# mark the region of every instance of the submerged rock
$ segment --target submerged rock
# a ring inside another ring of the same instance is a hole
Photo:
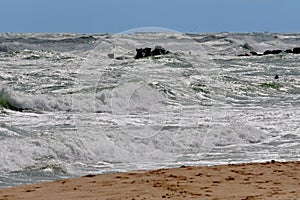
[[[265,82],[267,83],[262,83],[259,85],[263,88],[279,89],[283,86],[282,85],[276,82]]]
[[[112,59],[114,59],[114,53],[111,53],[107,54],[108,57]]]

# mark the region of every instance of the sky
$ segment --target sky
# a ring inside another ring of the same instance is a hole
[[[0,0],[0,33],[15,32],[20,33],[51,33],[55,32],[82,33],[117,33],[126,31],[133,28],[152,27],[158,27],[165,28],[185,33],[190,32],[283,32],[287,33],[294,32],[300,32],[300,0]]]

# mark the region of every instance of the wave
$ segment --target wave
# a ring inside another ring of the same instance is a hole
[[[1,44],[0,47],[0,52],[6,52],[10,51],[8,46],[6,45]]]
[[[64,168],[64,173],[73,173],[68,164],[76,162],[85,163],[96,163],[100,161],[111,163],[129,162],[134,163],[144,162],[163,161],[177,162],[178,156],[183,152],[193,154],[199,158],[210,154],[216,148],[236,148],[253,144],[259,144],[268,138],[265,133],[253,127],[249,126],[234,124],[226,126],[222,125],[213,125],[206,127],[165,126],[160,129],[159,134],[148,137],[138,137],[133,132],[123,128],[123,132],[128,134],[117,134],[110,132],[101,133],[101,131],[85,133],[85,132],[78,133],[78,135],[62,134],[57,133],[55,136],[46,136],[35,138],[28,137],[16,140],[12,139],[1,142],[5,152],[10,155],[14,159],[9,160],[10,167],[2,166],[0,169],[5,171],[9,170],[34,169],[47,170],[49,165],[60,163],[60,167]],[[18,155],[14,155],[17,148],[15,143],[29,147]],[[150,131],[148,128],[143,131]],[[14,147],[14,151],[10,150]]]
[[[4,108],[17,111],[23,111],[23,109],[19,102],[14,98],[11,96],[12,92],[8,89],[4,87],[5,88],[0,88],[0,105]]]
[[[47,111],[66,111],[70,110],[71,107],[70,102],[67,98],[62,97],[60,98],[48,95],[26,95],[15,91],[9,88],[4,86],[5,87],[0,87],[0,106],[3,108],[15,111],[36,111],[40,112]]]
[[[0,37],[0,52],[13,52],[26,50],[55,51],[64,52],[68,51],[81,50],[88,50],[95,47],[101,40],[103,36],[83,35],[74,35],[64,34],[60,35],[56,34],[46,34],[42,35],[36,34],[2,34]]]
[[[84,43],[98,40],[95,36],[91,35],[77,35],[73,36],[67,35],[60,37],[54,34],[52,35],[46,35],[47,37],[36,34],[32,34],[35,36],[28,36],[27,34],[21,35],[17,38],[14,34],[12,35],[0,36],[0,42],[5,43],[18,43],[37,44],[42,44],[61,43]]]
[[[299,46],[300,36],[296,34],[258,33],[218,33],[182,34],[177,33],[166,38],[171,39],[180,39],[189,38],[197,43],[205,46],[208,52],[214,54],[218,53],[225,54],[233,54],[243,53],[249,50],[259,52],[263,52],[269,49],[290,49]],[[29,33],[27,34],[0,34],[0,52],[7,52],[22,51],[26,49],[31,50],[41,50],[45,51],[49,50],[62,52],[78,50],[90,50],[96,47],[103,41],[114,36],[110,34],[55,34],[33,34]],[[155,33],[147,33],[149,37]]]
[[[99,36],[63,34],[26,35],[0,35],[0,51],[7,52],[23,49],[47,49],[67,51],[75,47],[79,49],[90,48],[100,42],[99,46],[91,51],[88,58],[84,60],[79,69],[69,65],[76,65],[77,60],[71,59],[69,63],[53,63],[51,59],[37,59],[55,57],[63,54],[53,54],[41,51],[25,51],[11,55],[23,58],[11,64],[11,57],[7,58],[7,66],[13,66],[10,74],[1,74],[3,80],[12,86],[0,86],[0,113],[4,120],[0,122],[0,145],[2,149],[0,156],[0,172],[25,171],[52,172],[56,174],[65,174],[72,173],[72,167],[81,168],[83,173],[88,172],[80,164],[85,166],[94,165],[95,172],[124,169],[129,170],[129,165],[138,168],[143,164],[151,167],[155,165],[174,164],[182,165],[188,162],[227,163],[231,161],[243,161],[269,159],[272,151],[282,154],[276,142],[281,140],[277,138],[268,143],[278,132],[291,132],[297,128],[296,108],[289,112],[282,112],[283,103],[292,105],[297,103],[299,91],[297,60],[278,57],[259,57],[247,58],[220,56],[237,54],[246,51],[263,49],[276,46],[277,40],[279,45],[296,45],[290,41],[298,41],[295,36],[280,38],[270,35],[260,38],[258,34],[235,34],[221,33],[214,36],[203,34],[190,35],[191,39],[179,36],[171,36],[165,40],[147,39],[148,35],[142,35],[137,43],[136,36],[112,37],[104,42],[100,41],[108,35]],[[148,45],[155,46],[156,42],[174,53],[164,58],[134,60],[135,47],[139,45],[143,48]],[[20,69],[24,70],[25,81],[20,79],[21,86],[15,85],[14,72]],[[133,59],[121,60],[107,58],[107,53],[129,56]],[[43,70],[41,75],[48,78],[40,82],[39,70]],[[274,81],[274,74],[278,74],[281,79]],[[53,77],[56,84],[48,83]],[[265,145],[277,147],[270,150]],[[109,48],[115,45],[120,49]],[[285,123],[286,116],[291,116]],[[105,166],[101,162],[110,164]],[[34,66],[23,65],[28,63]]]
[[[120,126],[118,130],[113,131],[99,129],[94,131],[84,129],[76,134],[69,132],[60,132],[37,135],[33,134],[22,134],[23,130],[15,130],[7,126],[1,126],[0,133],[4,131],[16,131],[16,134],[6,138],[0,141],[2,151],[0,158],[6,162],[0,162],[0,172],[23,170],[32,170],[51,171],[54,173],[74,173],[72,168],[68,163],[96,163],[100,161],[104,161],[108,163],[122,163],[131,162],[131,164],[145,162],[158,163],[166,160],[176,163],[179,155],[186,154],[192,154],[199,159],[203,156],[209,155],[215,148],[231,148],[233,149],[247,145],[255,144],[259,144],[265,141],[268,137],[264,132],[251,126],[238,124],[222,125],[217,124],[208,126],[188,127],[184,125],[176,126],[168,125],[164,125],[158,130],[154,127],[143,128],[136,126],[131,129],[129,126],[125,127]],[[148,137],[139,137],[137,130],[147,131]],[[25,149],[19,149],[20,145],[26,147]],[[151,134],[152,130],[158,134]]]

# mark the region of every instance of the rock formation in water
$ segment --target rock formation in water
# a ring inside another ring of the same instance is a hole
[[[283,50],[278,49],[274,50],[267,50],[263,52],[265,53],[261,54],[254,51],[250,51],[249,53],[240,54],[237,56],[256,56],[271,55],[275,55],[285,52],[283,53],[287,53],[300,54],[300,47],[295,47],[292,51],[291,49]]]
[[[160,46],[156,46],[154,50],[151,51],[151,48],[145,47],[147,48],[142,48],[136,49],[136,52],[135,59],[145,58],[147,57],[161,55],[169,54],[170,52],[166,50],[162,47]]]

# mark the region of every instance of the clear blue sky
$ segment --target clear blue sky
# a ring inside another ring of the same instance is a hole
[[[161,27],[171,29],[182,32],[300,32],[300,0],[0,0],[1,9],[0,12],[0,32],[67,32],[90,33],[105,33],[109,32],[116,33],[125,31],[129,29],[143,27]]]

